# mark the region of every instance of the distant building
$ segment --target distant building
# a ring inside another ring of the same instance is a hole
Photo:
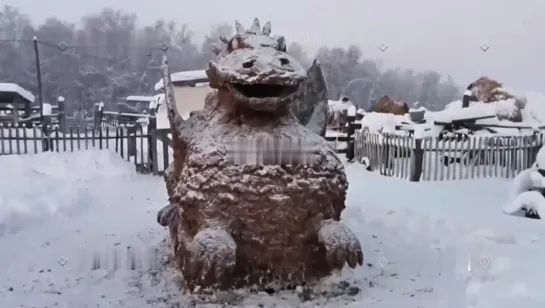
[[[21,119],[27,119],[31,117],[32,113],[32,104],[34,103],[35,99],[34,95],[30,92],[16,84],[12,83],[0,83],[0,123],[17,123],[21,121]]]
[[[174,88],[174,93],[177,106],[177,109],[182,117],[187,117],[192,111],[203,110],[206,95],[215,90],[209,87],[208,80],[205,70],[197,70],[195,71],[185,71],[171,74],[171,78]],[[156,93],[164,93],[164,87],[162,79],[155,85],[154,89]]]
[[[117,111],[123,113],[134,113],[136,114],[149,113],[149,107],[150,103],[156,99],[152,96],[128,96],[124,102],[117,104]]]

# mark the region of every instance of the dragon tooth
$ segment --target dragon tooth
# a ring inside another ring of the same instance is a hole
[[[261,29],[259,20],[256,16],[256,18],[254,18],[253,23],[250,29],[250,32],[254,34],[259,34],[261,33]]]

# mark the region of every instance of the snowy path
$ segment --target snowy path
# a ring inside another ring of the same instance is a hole
[[[82,307],[187,307],[191,299],[180,295],[172,271],[163,271],[161,267],[150,271],[147,259],[155,248],[163,249],[161,242],[168,233],[155,223],[155,212],[164,205],[166,195],[162,178],[134,174],[132,165],[107,152],[88,151],[77,153],[0,157],[0,248],[0,302],[2,307]],[[414,307],[441,308],[445,307],[510,308],[516,305],[527,308],[545,307],[545,297],[539,289],[545,281],[543,261],[545,257],[545,225],[542,221],[519,218],[502,214],[501,209],[507,193],[505,180],[454,181],[438,183],[411,183],[368,173],[358,165],[347,166],[350,183],[347,208],[343,214],[345,221],[357,234],[363,244],[366,262],[364,267],[328,279],[323,284],[346,279],[361,288],[361,292],[353,297],[322,298],[302,303],[294,293],[286,291],[272,296],[265,294],[249,295],[237,302],[243,307],[313,307],[372,307],[381,308]],[[93,257],[100,252],[100,269],[91,270]],[[135,270],[128,269],[127,255],[136,256]],[[479,263],[484,256],[489,262],[485,267]],[[471,271],[467,272],[468,254],[471,261]],[[222,307],[215,303],[201,307]],[[131,246],[134,253],[127,253],[127,246]]]

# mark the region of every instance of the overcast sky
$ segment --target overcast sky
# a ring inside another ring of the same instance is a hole
[[[263,22],[271,20],[274,34],[282,34],[314,50],[321,45],[341,45],[358,44],[366,57],[382,58],[387,66],[398,65],[420,69],[433,69],[445,74],[451,74],[459,84],[466,84],[482,75],[487,75],[503,82],[505,86],[524,91],[531,90],[545,92],[545,0],[334,0],[281,0],[267,1],[245,0],[200,0],[196,1],[176,0],[102,0],[84,1],[62,0],[0,0],[0,4],[14,5],[40,22],[50,15],[75,22],[82,16],[106,6],[135,13],[139,16],[140,23],[150,23],[159,18],[171,19],[188,24],[200,37],[205,34],[211,24],[238,19],[248,27],[255,16]],[[389,47],[383,52],[377,47],[382,43]],[[489,48],[485,53],[480,47],[485,43]]]

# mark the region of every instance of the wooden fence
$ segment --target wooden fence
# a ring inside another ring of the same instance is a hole
[[[544,134],[538,134],[523,136],[473,136],[463,139],[452,139],[432,138],[416,139],[411,136],[390,135],[361,131],[355,132],[361,125],[349,122],[345,136],[334,136],[325,138],[331,142],[343,142],[347,144],[338,152],[345,153],[348,159],[367,164],[369,170],[377,171],[386,176],[396,177],[416,181],[433,181],[497,177],[510,178],[532,165],[539,150],[544,143]],[[0,155],[34,154],[46,151],[65,152],[83,151],[92,148],[113,150],[126,160],[132,162],[138,172],[160,175],[167,169],[172,159],[172,142],[169,129],[155,129],[153,121],[147,124],[121,125],[115,127],[101,126],[72,127],[61,130],[58,125],[25,127],[21,126],[0,126]]]
[[[367,132],[357,132],[355,138],[355,158],[358,162],[365,163],[370,171],[377,171],[386,176],[396,177],[413,181],[434,181],[485,178],[513,178],[521,171],[528,168],[532,165],[539,150],[545,141],[542,133],[524,136],[471,136],[467,138],[447,139],[432,137],[417,139],[411,136],[392,135]]]
[[[329,143],[332,148],[338,153],[342,153],[346,155],[348,161],[352,161],[355,156],[354,152],[355,148],[355,134],[358,129],[361,129],[361,124],[355,122],[356,116],[347,116],[347,122],[344,127],[339,130],[334,132],[334,135],[328,135],[326,134],[325,138]]]
[[[154,160],[149,154],[154,152],[149,150],[151,137],[147,130],[147,126],[142,125],[109,127],[97,127],[93,126],[79,127],[71,127],[62,131],[58,125],[46,126],[35,126],[28,128],[21,125],[15,126],[11,125],[7,126],[0,126],[0,155],[35,154],[48,151],[61,152],[72,152],[86,150],[92,148],[113,150],[126,160],[134,163],[137,171],[147,173],[151,171],[150,162]]]

